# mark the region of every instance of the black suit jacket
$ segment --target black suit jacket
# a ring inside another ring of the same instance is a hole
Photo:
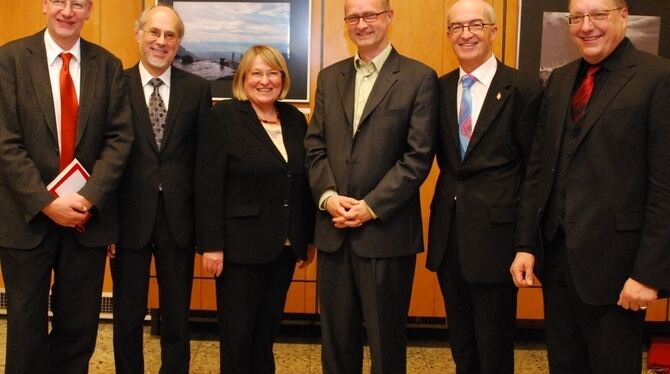
[[[196,241],[198,249],[202,251],[223,249],[226,261],[247,264],[269,263],[278,257],[283,249],[285,240],[289,239],[293,250],[299,258],[306,258],[307,243],[313,243],[314,217],[314,205],[311,200],[304,165],[304,150],[302,144],[307,125],[304,115],[292,105],[280,102],[276,103],[282,128],[283,141],[288,154],[287,163],[259,121],[255,112],[248,101],[228,100],[220,103],[211,109],[201,122],[196,166]]]
[[[0,76],[4,78],[0,86],[0,222],[0,246],[25,249],[34,248],[41,242],[47,230],[49,219],[40,211],[55,198],[44,187],[59,173],[59,156],[58,135],[44,41],[44,30],[34,35],[11,42],[0,48]],[[75,156],[90,173],[91,177],[79,193],[93,203],[92,217],[86,224],[86,232],[77,234],[79,242],[86,246],[103,246],[117,240],[118,217],[115,192],[128,156],[133,138],[130,109],[125,90],[121,62],[108,51],[81,39],[81,70],[79,104]]]
[[[437,119],[437,77],[434,71],[423,64],[400,55],[394,49],[382,67],[363,111],[357,131],[353,137],[353,125],[355,70],[352,57],[329,66],[319,74],[314,111],[305,141],[307,165],[313,197],[317,202],[325,191],[332,189],[343,195],[364,200],[379,217],[358,228],[342,229],[335,228],[327,211],[318,211],[315,237],[317,249],[330,252],[337,251],[347,236],[355,253],[363,257],[381,258],[415,254],[423,250],[422,224],[419,189],[430,169],[434,154],[433,144]]]
[[[459,68],[440,78],[440,123],[437,150],[437,160],[441,171],[436,184],[436,190],[431,207],[427,268],[437,270],[444,259],[450,235],[456,235],[458,255],[463,276],[470,282],[484,283],[510,281],[509,268],[514,257],[514,234],[519,196],[535,127],[541,93],[538,79],[523,75],[499,62],[497,69],[489,88],[463,161],[461,161],[457,105],[457,92],[459,77]]]
[[[170,231],[176,244],[181,248],[193,247],[194,225],[193,189],[198,120],[203,116],[211,106],[212,101],[209,83],[202,78],[174,67],[171,72],[170,98],[162,147],[158,150],[149,116],[139,71],[139,64],[125,71],[136,137],[128,164],[124,173],[120,189],[120,222],[119,247],[140,248],[146,245],[152,233],[156,215],[159,188],[161,184]]]
[[[614,304],[628,276],[659,289],[670,289],[670,104],[670,61],[637,50],[629,43],[598,94],[592,100],[582,121],[576,149],[571,155],[566,176],[555,175],[560,153],[562,136],[580,61],[575,61],[554,71],[546,89],[532,151],[522,200],[516,245],[523,251],[532,251],[541,258],[543,250],[538,232],[555,178],[566,177],[566,189],[564,226],[567,256],[576,289],[581,298],[589,304]]]

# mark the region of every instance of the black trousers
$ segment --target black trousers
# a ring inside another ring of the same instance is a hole
[[[273,345],[280,328],[286,297],[295,270],[296,256],[287,246],[279,257],[267,264],[240,264],[224,260],[223,274],[216,280],[216,286],[220,339],[220,363],[221,373],[236,374],[263,374],[275,372]]]
[[[462,274],[454,235],[452,233],[448,251],[437,273],[438,279],[446,307],[451,350],[458,374],[514,374],[514,335],[516,319],[517,289],[511,281],[496,283],[472,283],[467,281]]]
[[[364,338],[363,327],[364,322],[370,349],[373,374],[406,373],[406,353],[407,335],[406,326],[416,259],[416,255],[386,258],[364,258],[355,254],[347,241],[342,248],[334,253],[319,251],[317,285],[318,289],[322,335],[322,368],[324,374],[356,374],[362,372],[363,349]]]
[[[116,373],[144,373],[143,342],[143,324],[146,313],[151,259],[153,254],[159,288],[159,303],[161,326],[161,366],[160,373],[188,373],[190,357],[189,312],[191,295],[194,260],[194,249],[180,247],[172,240],[162,196],[159,201],[154,228],[150,241],[145,247],[138,249],[117,247],[116,256],[111,262],[114,300],[114,350]]]
[[[594,306],[584,303],[576,292],[568,263],[563,231],[561,229],[545,250],[545,269],[543,279],[543,290],[545,314],[545,327],[549,365],[551,374],[578,374],[582,373],[609,374],[640,373],[641,367],[643,327],[645,312],[625,310],[615,304]]]
[[[84,247],[77,241],[74,230],[51,224],[43,241],[35,248],[29,250],[6,248],[0,248],[0,257],[8,304],[5,374],[75,373],[87,373],[90,358],[95,349],[106,255],[105,247]],[[51,291],[52,329],[48,332],[48,304],[52,273],[53,281]]]

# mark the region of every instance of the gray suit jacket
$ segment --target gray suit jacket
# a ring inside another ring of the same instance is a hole
[[[138,67],[138,65],[126,70],[127,87],[133,113],[133,121],[136,135],[128,164],[124,172],[119,194],[120,230],[118,243],[120,247],[141,248],[147,244],[152,233],[156,216],[159,184],[161,184],[169,224],[173,239],[181,248],[193,247],[194,233],[194,203],[193,190],[198,121],[212,105],[212,101],[209,82],[197,76],[173,67],[171,77],[169,109],[167,114],[163,144],[160,151],[157,147],[147,107]]]
[[[44,42],[44,30],[34,35],[11,42],[0,48],[0,179],[0,246],[27,249],[38,245],[46,233],[49,219],[40,211],[55,198],[44,187],[59,173],[59,155],[58,138]],[[92,175],[80,194],[94,203],[91,219],[86,223],[86,232],[78,235],[81,244],[87,246],[101,246],[116,241],[118,218],[114,194],[129,152],[133,137],[129,105],[125,92],[121,62],[105,49],[81,39],[81,87],[75,156]]]
[[[315,245],[322,251],[337,251],[347,236],[353,249],[359,256],[377,258],[415,254],[423,250],[422,225],[419,188],[430,170],[434,154],[433,148],[438,109],[438,86],[436,73],[427,66],[398,54],[394,48],[381,70],[365,106],[355,137],[352,130],[354,101],[355,71],[353,58],[340,61],[323,70],[319,75],[314,113],[305,139],[306,161],[313,196],[317,201],[325,190],[333,189],[342,195],[364,200],[379,217],[375,220],[367,222],[360,228],[340,229],[334,227],[329,212],[319,211],[316,218]]]

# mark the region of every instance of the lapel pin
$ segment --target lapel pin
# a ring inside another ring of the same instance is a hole
[[[502,96],[500,92],[498,92],[496,96],[496,99],[499,100],[500,100]]]

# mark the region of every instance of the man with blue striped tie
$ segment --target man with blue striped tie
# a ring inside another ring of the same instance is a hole
[[[436,272],[445,301],[452,352],[458,373],[514,373],[513,346],[516,306],[516,288],[509,278],[508,269],[514,257],[513,245],[518,196],[533,133],[540,94],[538,78],[525,77],[496,60],[492,50],[497,31],[494,8],[483,0],[458,0],[448,12],[448,35],[461,67],[440,78],[440,122],[437,146],[437,159],[441,170],[431,210],[427,267]]]

